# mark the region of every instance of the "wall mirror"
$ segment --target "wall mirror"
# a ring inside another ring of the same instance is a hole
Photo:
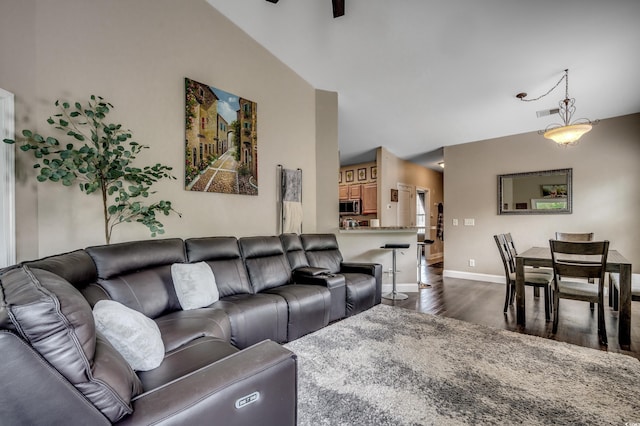
[[[498,175],[498,214],[567,214],[572,213],[572,168]]]

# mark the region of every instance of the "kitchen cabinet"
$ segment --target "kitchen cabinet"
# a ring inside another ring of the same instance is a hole
[[[339,185],[339,200],[348,200],[349,198],[349,189],[348,185]]]
[[[348,188],[349,188],[348,193],[348,199],[351,200],[360,200],[362,197],[362,185],[358,184],[354,184],[356,185],[349,185]]]
[[[362,185],[362,214],[377,214],[377,183],[370,183]]]

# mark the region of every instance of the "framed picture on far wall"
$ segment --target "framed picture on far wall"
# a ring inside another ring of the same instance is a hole
[[[362,168],[358,169],[358,181],[365,181],[366,179],[366,168]]]
[[[340,171],[339,174],[339,178],[338,183],[342,183],[342,171]]]
[[[354,171],[352,170],[347,170],[345,173],[345,178],[346,182],[353,182],[354,180]]]
[[[377,179],[377,166],[371,166],[370,171],[370,176],[372,180]]]

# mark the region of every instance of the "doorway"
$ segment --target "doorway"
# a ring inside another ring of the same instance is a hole
[[[399,183],[397,185],[398,190],[397,215],[397,226],[406,227],[415,226],[414,214],[412,211],[412,203],[413,195],[411,186]]]

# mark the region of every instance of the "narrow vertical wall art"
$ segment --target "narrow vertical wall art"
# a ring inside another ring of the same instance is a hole
[[[257,126],[257,104],[251,101],[209,85],[185,78],[185,189],[189,191],[211,192],[246,195],[258,195]]]

